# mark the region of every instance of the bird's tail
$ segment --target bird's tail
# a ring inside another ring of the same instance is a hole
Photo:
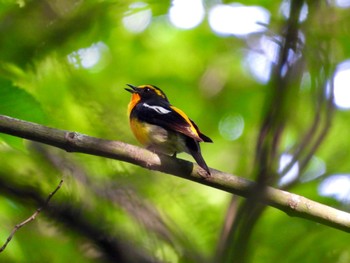
[[[204,169],[207,173],[209,175],[211,174],[209,169],[207,165],[202,156],[201,151],[199,144],[199,142],[190,137],[187,137],[186,135],[186,142],[187,150],[186,152],[192,155],[192,156],[200,167]]]
[[[205,170],[209,175],[211,174],[209,169],[201,153],[200,148],[199,151],[196,151],[190,150],[190,152],[193,157],[199,166]]]

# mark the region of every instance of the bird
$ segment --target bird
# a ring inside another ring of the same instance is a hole
[[[171,104],[163,91],[155,85],[145,85],[135,86],[130,84],[126,84],[129,88],[124,89],[132,94],[127,111],[132,132],[138,141],[148,149],[175,157],[177,153],[185,152],[191,155],[200,167],[205,170],[208,176],[212,175],[201,153],[199,142],[213,142],[210,138],[202,133],[194,122],[181,110]]]

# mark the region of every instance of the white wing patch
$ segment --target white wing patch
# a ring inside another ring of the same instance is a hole
[[[152,106],[146,103],[144,103],[143,106],[153,110],[157,112],[158,113],[163,114],[167,114],[171,112],[171,111],[167,109],[160,106]]]

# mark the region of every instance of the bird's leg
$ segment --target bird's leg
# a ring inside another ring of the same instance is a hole
[[[174,158],[176,158],[177,152],[173,152],[175,153],[171,156]]]

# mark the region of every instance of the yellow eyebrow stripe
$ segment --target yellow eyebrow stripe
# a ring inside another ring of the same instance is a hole
[[[170,106],[170,108],[174,110],[176,112],[182,116],[189,125],[190,126],[190,130],[194,135],[199,138],[201,142],[202,140],[199,135],[196,128],[195,128],[190,120],[186,114],[181,110],[180,109],[173,106]]]

